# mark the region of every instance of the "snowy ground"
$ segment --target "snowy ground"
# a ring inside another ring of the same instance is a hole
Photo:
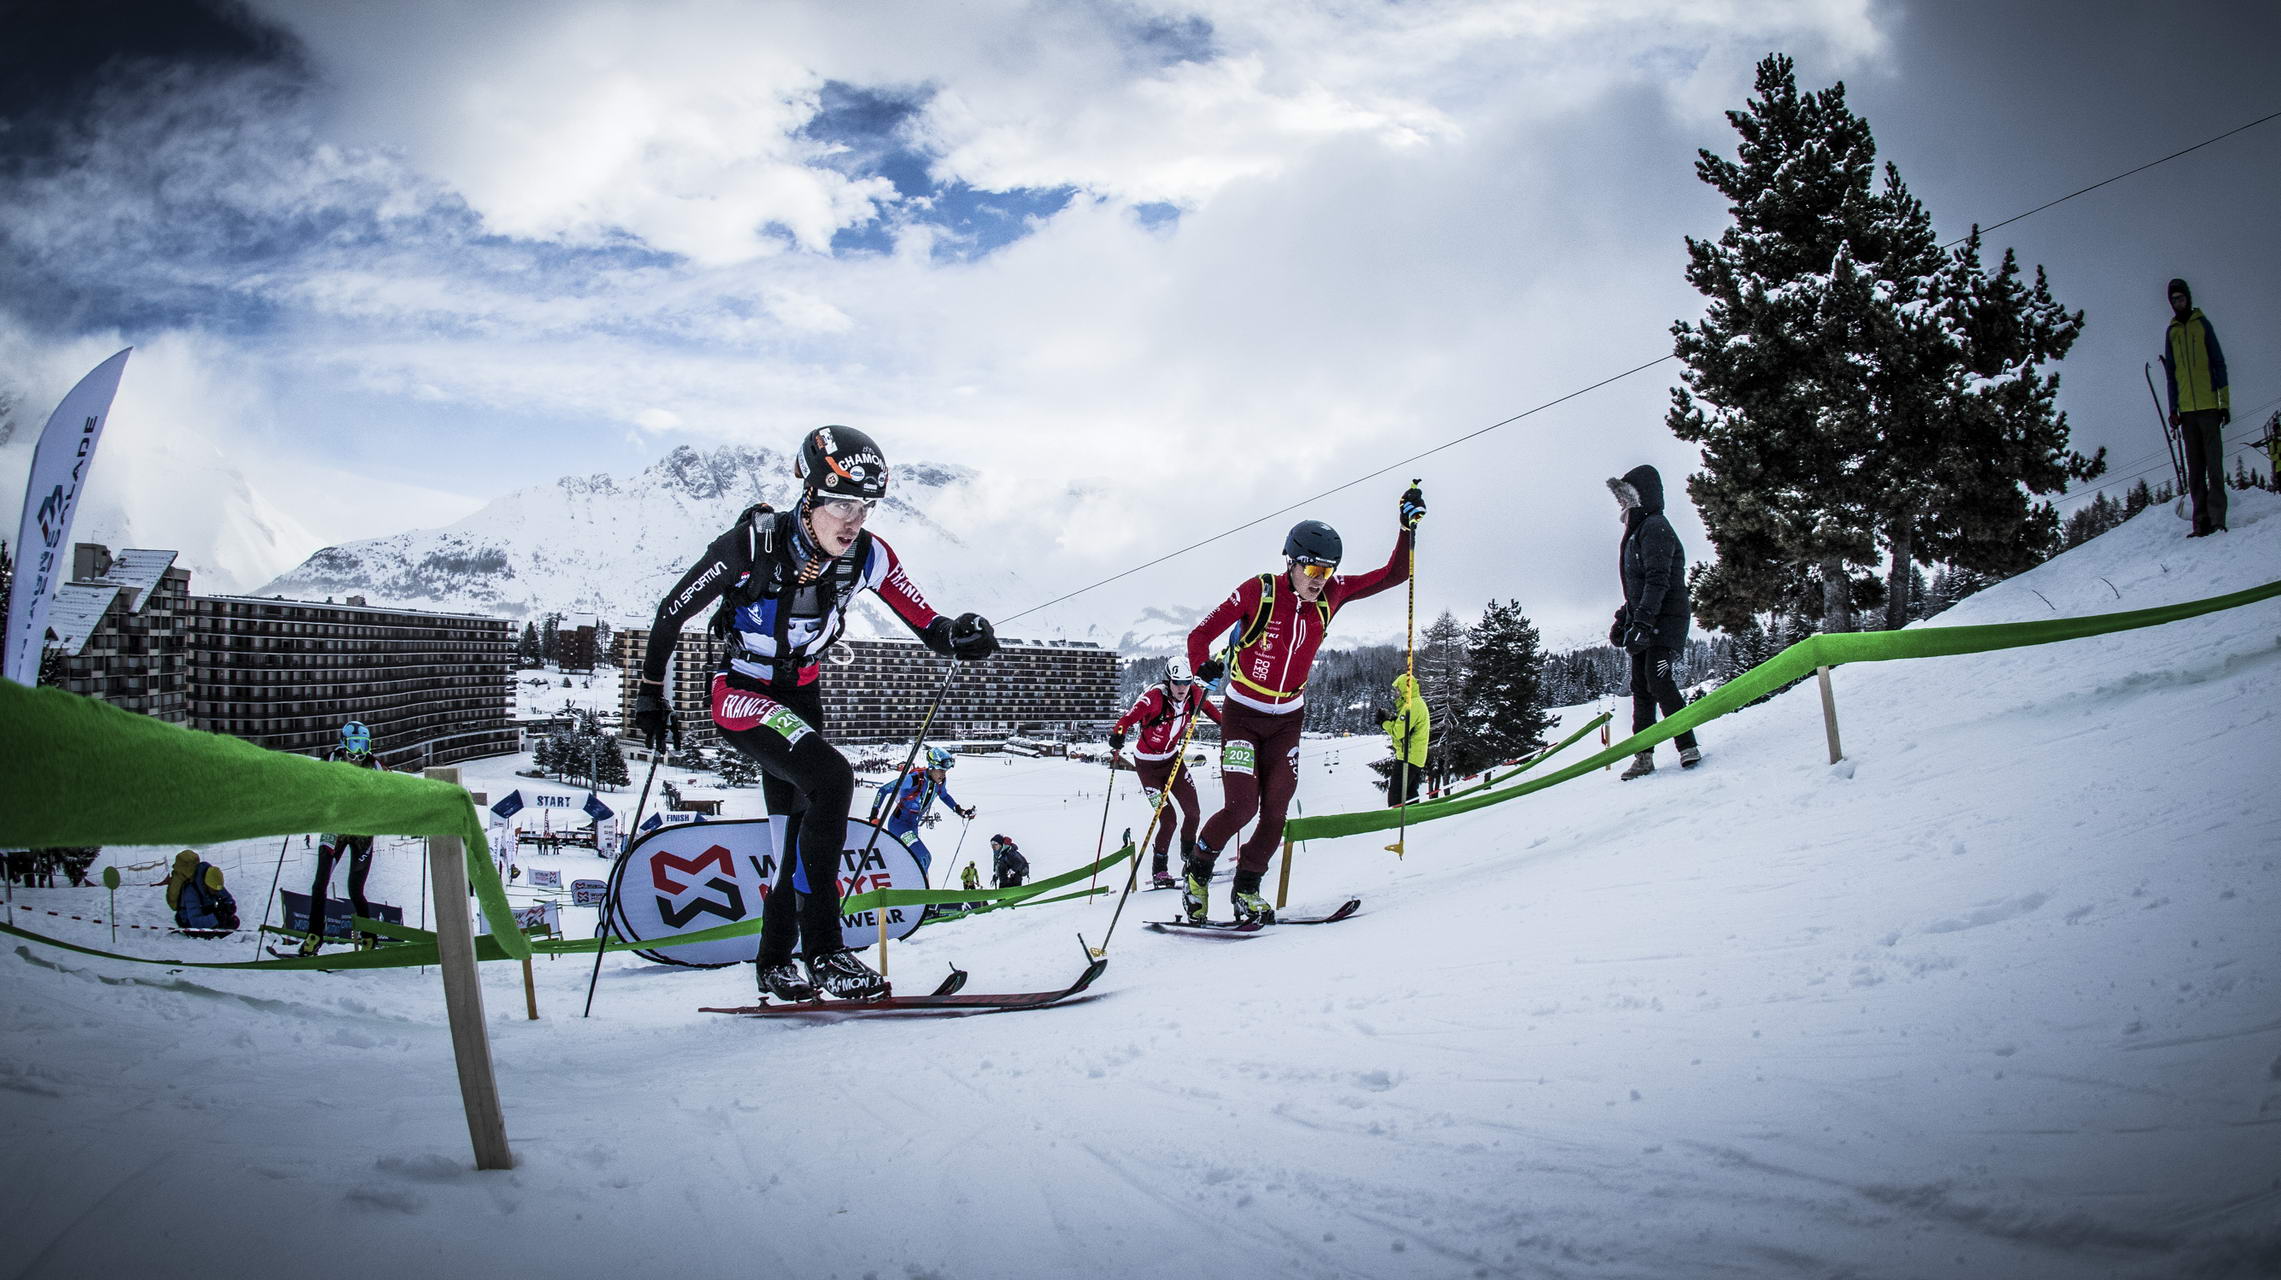
[[[1705,768],[1621,784],[1609,772],[1412,832],[1400,862],[1372,835],[1302,849],[1292,905],[1365,897],[1355,921],[1228,940],[1157,936],[1134,925],[1172,910],[1170,893],[1135,898],[1093,1000],[1046,1011],[912,1022],[760,1023],[693,1012],[750,997],[750,970],[691,971],[613,957],[590,1020],[577,1017],[588,965],[540,961],[540,1021],[524,1020],[516,966],[485,967],[490,1028],[517,1169],[473,1173],[435,973],[263,974],[170,970],[15,944],[0,995],[0,1175],[15,1192],[0,1243],[0,1275],[388,1275],[497,1266],[519,1273],[878,1277],[1126,1276],[2269,1276],[2281,1273],[2281,889],[2272,768],[2281,754],[2281,601],[2167,627],[2011,653],[1840,669],[1835,678],[1848,760],[1828,766],[1814,685],[1708,727]],[[1944,625],[2145,607],[2263,583],[2281,564],[2281,502],[2238,494],[2232,534],[2196,542],[2162,509],[1953,610]],[[1101,770],[1057,760],[966,760],[951,786],[980,810],[964,856],[1005,830],[1049,873],[1091,857],[1102,816]],[[927,980],[955,959],[983,990],[1062,983],[1109,921],[1106,904],[1065,904],[931,927],[894,951],[895,972]],[[1368,804],[1375,742],[1308,742],[1301,795],[1312,813]],[[24,913],[29,906],[101,915],[102,891],[19,891],[19,923],[104,946],[108,927]],[[276,842],[213,851],[257,917]],[[121,949],[149,955],[243,955],[251,944],[122,935]],[[380,896],[417,903],[417,846],[388,848]],[[511,786],[511,758],[468,769],[474,788]],[[121,916],[156,922],[156,889],[134,888]],[[591,876],[604,864],[583,854],[523,862]],[[1126,774],[1109,833],[1142,818]],[[929,835],[940,856],[957,844],[956,819]],[[295,838],[284,880],[306,887]]]
[[[590,672],[582,671],[566,674],[554,669],[515,671],[514,678],[516,704],[513,716],[519,720],[558,715],[574,709],[588,710],[613,721],[618,712],[621,673],[618,668],[603,666]]]

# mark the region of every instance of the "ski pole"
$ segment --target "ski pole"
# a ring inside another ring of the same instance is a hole
[[[899,781],[908,776],[936,716],[956,675],[961,659],[953,653],[944,678],[929,706],[902,765],[896,776]],[[880,972],[884,979],[887,972],[888,918],[884,907],[873,912],[878,929],[880,954]],[[875,849],[883,827],[876,822],[857,864],[858,869],[865,865]],[[832,866],[829,871],[835,891],[840,867]],[[801,855],[804,861],[808,855],[804,850]]]
[[[2160,396],[2156,391],[2151,374],[2151,363],[2142,366],[2149,391],[2158,415],[2158,424],[2162,430],[2172,463],[2178,494],[2182,496],[2186,495],[2187,483],[2180,441],[2171,426]]]
[[[261,926],[254,934],[256,949],[254,956],[258,961],[262,945],[262,937],[266,930],[270,907],[276,897],[277,887],[281,880],[282,865],[290,840],[290,833],[282,840],[276,869],[273,873],[273,881],[272,888],[265,900],[264,915]]]
[[[1141,849],[1147,846],[1166,808],[1171,802],[1174,789],[1187,765],[1187,745],[1202,715],[1202,700],[1210,695],[1204,689],[1197,688],[1198,706],[1190,713],[1175,751],[1173,768],[1167,776],[1140,841],[1133,845],[1127,883],[1119,898],[1109,926],[1099,947],[1087,947],[1093,960],[1105,959],[1109,942],[1113,936],[1125,904],[1136,887]],[[1236,646],[1232,641],[1224,651],[1223,665],[1232,670]]]
[[[619,867],[613,869],[619,873],[611,876],[599,914],[596,937],[596,956],[582,1017],[590,1017],[592,1002],[612,925],[617,888],[623,877],[622,862],[628,850],[621,848],[618,857]],[[662,743],[653,752],[631,828],[638,832],[646,802],[659,765],[667,751]]]
[[[956,868],[958,858],[962,852],[964,842],[970,832],[972,819],[962,816],[962,829],[960,838],[954,850],[954,854],[949,864],[950,868]]]
[[[1110,780],[1105,789],[1104,808],[1097,843],[1094,871],[1093,875],[1089,880],[1089,892],[1097,882],[1099,861],[1105,849],[1105,836],[1116,785],[1116,753],[1112,751],[1108,762],[1110,770]]]
[[[1397,746],[1395,768],[1400,775],[1399,830],[1397,841],[1385,847],[1400,859],[1406,855],[1406,819],[1409,800],[1409,765],[1406,759],[1411,727],[1411,715],[1406,709],[1402,718],[1402,740]],[[1405,661],[1412,696],[1416,696],[1414,657],[1414,630],[1416,583],[1416,530],[1412,527],[1409,560]],[[1421,482],[1414,478],[1411,483],[1413,489]]]

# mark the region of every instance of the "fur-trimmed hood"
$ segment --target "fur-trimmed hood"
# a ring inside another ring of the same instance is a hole
[[[1664,510],[1664,491],[1659,472],[1652,465],[1643,464],[1629,471],[1621,478],[1610,478],[1605,482],[1627,515],[1636,509],[1650,515]]]

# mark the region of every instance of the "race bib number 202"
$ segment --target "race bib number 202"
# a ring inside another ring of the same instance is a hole
[[[1231,740],[1223,744],[1221,767],[1224,772],[1246,774],[1255,773],[1256,744],[1240,740]]]

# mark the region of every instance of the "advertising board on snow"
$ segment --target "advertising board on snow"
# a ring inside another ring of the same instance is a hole
[[[765,817],[661,827],[641,835],[618,864],[613,929],[626,940],[659,943],[636,952],[657,962],[708,968],[753,961],[757,951],[756,936],[673,946],[671,938],[758,917],[778,874],[781,842]],[[839,855],[839,890],[842,898],[883,888],[922,889],[927,886],[916,861],[901,843],[867,822],[850,819]],[[906,906],[842,916],[843,941],[856,949],[875,944],[883,922],[890,940],[905,937],[919,925],[921,908]]]

